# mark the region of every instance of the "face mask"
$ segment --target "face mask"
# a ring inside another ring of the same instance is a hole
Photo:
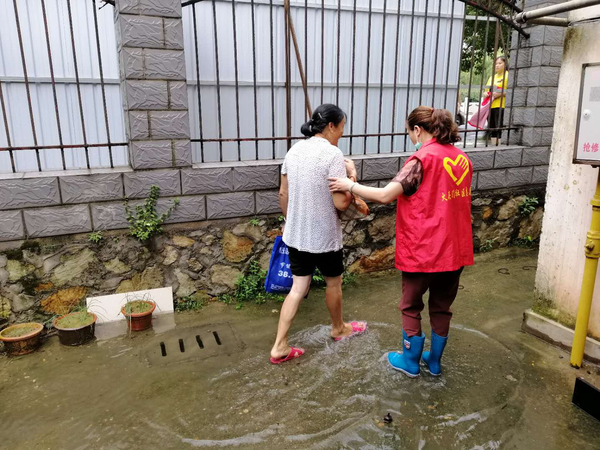
[[[421,146],[422,148],[422,144],[421,142],[417,142],[415,145],[415,147],[417,151],[420,150]]]

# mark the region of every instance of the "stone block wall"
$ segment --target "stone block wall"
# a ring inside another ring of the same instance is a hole
[[[189,295],[214,296],[227,292],[252,261],[267,265],[271,246],[278,229],[278,193],[281,161],[251,161],[192,165],[186,78],[180,0],[116,0],[115,15],[120,62],[120,76],[129,152],[130,167],[0,175],[0,314],[19,321],[57,311],[54,306],[78,300],[84,296],[171,285],[177,298]],[[503,148],[479,148],[466,151],[474,164],[473,191],[474,248],[484,245],[501,246],[523,237],[537,238],[541,208],[528,218],[518,215],[518,206],[524,195],[542,197],[548,173],[549,147],[560,60],[560,30],[549,27],[530,27],[531,38],[521,46],[516,73],[514,115],[522,130],[523,146]],[[345,263],[354,273],[392,268],[394,257],[394,205],[385,207],[375,206],[369,218],[344,224]],[[126,196],[133,205],[141,204],[154,184],[162,190],[157,207],[159,213],[166,211],[176,197],[181,201],[168,220],[167,232],[146,246],[129,237],[123,200]],[[381,187],[394,177],[411,153],[354,156],[361,183]],[[105,232],[100,245],[92,245],[87,238],[91,231]],[[258,216],[258,225],[249,225],[250,216]]]
[[[554,118],[556,105],[565,31],[564,27],[534,25],[525,25],[524,28],[531,36],[527,39],[523,37],[519,38],[517,33],[513,32],[511,52],[511,87],[507,95],[507,114],[512,114],[512,125],[523,128],[517,131],[511,131],[511,135],[516,137],[510,140],[529,147],[544,147],[549,148],[552,142]],[[528,0],[525,5],[527,10],[535,9],[553,4],[562,3],[558,0]],[[508,115],[504,120],[508,124]]]
[[[181,4],[179,0],[117,0],[115,8],[115,23],[120,61],[121,88],[124,105],[130,164],[135,169],[150,169],[191,166],[192,156],[190,139],[190,132]],[[146,180],[154,175],[148,174]],[[166,176],[158,173],[157,177]]]
[[[123,200],[126,196],[134,205],[140,204],[148,194],[151,186],[156,184],[161,190],[161,198],[158,202],[158,212],[165,212],[176,198],[180,198],[180,203],[167,223],[190,222],[279,213],[278,194],[281,160],[252,162],[203,164],[188,168],[173,168],[142,171],[126,168],[9,175],[0,180],[0,242],[105,230],[128,228]],[[545,147],[513,148],[471,149],[467,152],[474,166],[473,190],[480,191],[546,184],[549,150]],[[411,153],[391,155],[355,156],[360,181],[375,186],[384,185],[395,176]]]
[[[205,301],[233,290],[237,281],[255,260],[264,270],[268,267],[274,239],[280,232],[281,224],[277,214],[262,216],[254,220],[242,217],[167,225],[164,232],[146,244],[140,243],[125,230],[106,231],[98,244],[89,243],[88,234],[71,234],[67,236],[47,237],[0,243],[0,319],[7,318],[12,322],[34,320],[42,321],[89,296],[104,295],[135,290],[172,286],[176,298],[190,297]],[[542,212],[541,205],[532,215],[520,215],[519,206],[526,196],[543,198],[544,184],[528,185],[507,189],[481,190],[473,193],[473,235],[475,249],[499,247],[521,239],[536,240],[539,236]],[[366,219],[344,222],[344,259],[347,270],[358,274],[394,268],[395,249],[395,204],[385,206],[372,205],[371,213]],[[248,194],[244,192],[232,194],[258,197],[258,192]],[[230,213],[239,215],[237,207]],[[59,211],[65,206],[48,209]],[[231,194],[213,194],[219,196]]]

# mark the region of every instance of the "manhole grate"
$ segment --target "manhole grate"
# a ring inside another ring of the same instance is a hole
[[[143,355],[150,365],[162,365],[192,359],[203,359],[236,353],[243,350],[243,344],[236,336],[229,323],[208,325],[200,327],[177,329],[153,339],[148,345],[147,350]]]

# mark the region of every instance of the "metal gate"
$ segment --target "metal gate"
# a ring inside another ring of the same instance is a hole
[[[518,58],[518,42],[526,33],[510,20],[520,9],[511,0],[215,0],[184,0],[183,13],[192,141],[195,162],[262,160],[282,158],[294,140],[303,138],[298,131],[313,107],[325,102],[337,104],[348,113],[348,125],[340,147],[347,155],[411,151],[412,147],[403,128],[407,114],[420,103],[450,110],[468,119],[484,93],[491,59],[501,52],[514,61]],[[121,166],[128,164],[112,6],[108,0],[8,0],[0,3],[0,12],[7,22],[0,29],[0,108],[3,120],[0,124],[0,172],[24,172]],[[511,112],[507,109],[504,120],[505,143],[516,141]],[[464,145],[480,146],[477,138],[488,130],[463,130]],[[514,96],[512,74],[507,97]]]
[[[298,131],[313,107],[323,103],[336,103],[348,113],[348,122],[340,147],[346,155],[411,151],[411,146],[404,128],[405,118],[414,107],[425,104],[459,113],[458,100],[463,92],[470,98],[484,93],[487,74],[476,62],[489,53],[489,43],[494,42],[494,55],[500,50],[509,57],[513,30],[525,34],[509,17],[521,10],[510,0],[471,1],[417,0],[302,0],[297,1],[251,0],[234,1],[216,0],[187,0],[183,5],[192,140],[195,162],[238,161],[282,158],[294,140],[303,139]],[[485,130],[464,131],[464,145],[476,145]],[[507,136],[514,128],[507,112],[504,129]],[[478,40],[463,34],[467,29],[484,43],[485,49],[478,48]],[[472,115],[473,109],[467,101],[465,115]],[[461,83],[461,65],[463,77],[468,74],[467,83]]]
[[[127,154],[113,14],[113,6],[97,0],[5,0],[0,3],[0,16],[4,20],[0,30],[0,126],[0,173],[24,172],[111,167],[127,165]]]

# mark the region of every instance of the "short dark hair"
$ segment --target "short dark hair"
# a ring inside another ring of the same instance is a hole
[[[301,129],[301,133],[307,137],[311,137],[318,133],[323,132],[329,123],[333,123],[335,126],[339,125],[346,116],[345,112],[337,106],[332,104],[324,104],[315,109],[310,120],[302,125]]]

